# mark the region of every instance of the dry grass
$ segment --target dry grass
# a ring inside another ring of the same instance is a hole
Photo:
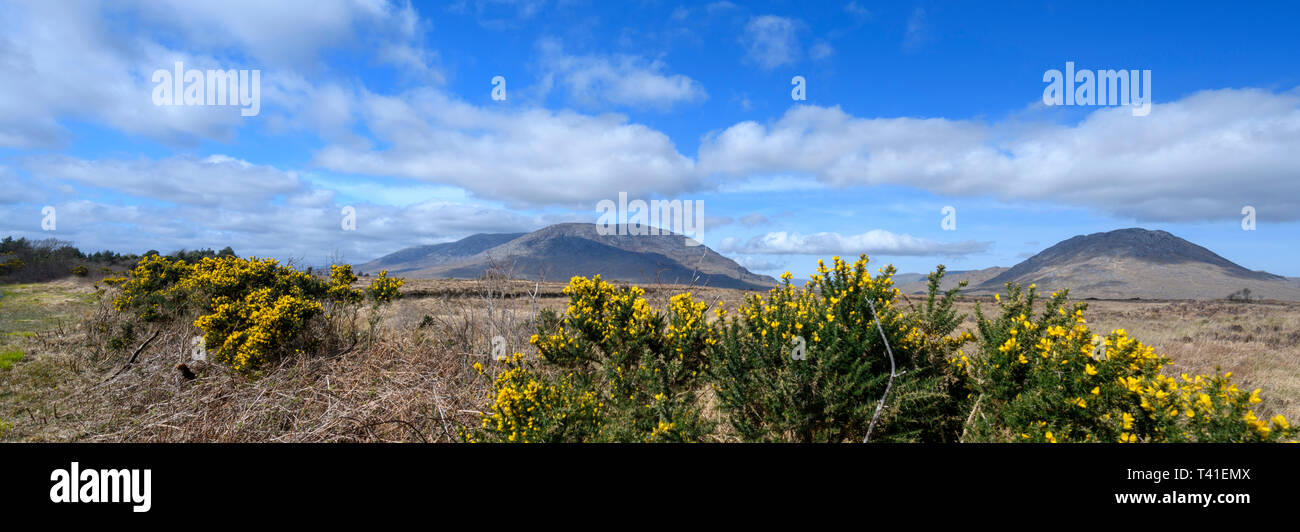
[[[372,332],[366,310],[358,317],[364,340],[332,354],[285,361],[258,379],[245,379],[214,365],[190,361],[190,340],[197,332],[182,319],[161,330],[128,368],[125,361],[153,331],[142,331],[125,350],[109,351],[89,324],[114,318],[102,304],[92,303],[93,287],[82,280],[2,288],[9,296],[0,299],[0,328],[4,331],[3,348],[24,350],[25,356],[8,369],[0,369],[0,421],[13,425],[0,439],[28,441],[200,441],[204,442],[455,441],[460,430],[476,424],[487,404],[491,380],[472,369],[476,361],[491,366],[492,337],[503,336],[509,350],[534,356],[527,342],[539,309],[564,309],[563,283],[492,280],[476,281],[410,280],[403,289],[405,297],[378,312]],[[1217,365],[1234,372],[1244,388],[1264,387],[1263,412],[1300,418],[1300,303],[1272,303],[1091,301],[1088,317],[1096,331],[1124,328],[1176,362],[1170,373],[1212,373]],[[697,287],[690,289],[698,299],[732,310],[739,306],[747,292]],[[689,289],[681,286],[646,286],[651,305],[662,309],[670,296]],[[184,362],[198,377],[187,380],[175,366]],[[961,311],[971,312],[974,299],[960,302]]]

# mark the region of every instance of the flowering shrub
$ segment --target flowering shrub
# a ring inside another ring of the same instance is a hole
[[[301,336],[309,320],[322,312],[322,303],[291,294],[277,293],[270,287],[253,290],[237,300],[222,295],[212,301],[212,313],[200,316],[193,325],[205,332],[204,341],[208,349],[213,351],[215,360],[226,364],[237,372],[252,373],[290,345],[295,346],[294,353],[301,354],[304,350],[299,346],[305,339],[309,346],[311,342]]]
[[[330,282],[328,290],[330,297],[337,301],[348,303],[356,304],[361,302],[363,295],[360,291],[352,288],[351,285],[357,280],[357,276],[353,273],[351,265],[331,265],[331,269]]]
[[[388,303],[399,297],[399,289],[404,283],[403,279],[389,278],[387,270],[383,270],[379,274],[371,283],[367,289],[371,299],[376,304],[383,304]]]
[[[971,375],[978,398],[968,431],[973,439],[989,441],[1078,442],[1228,442],[1273,441],[1294,438],[1298,432],[1280,415],[1267,422],[1257,418],[1252,405],[1259,403],[1259,390],[1247,393],[1231,383],[1231,373],[1219,376],[1183,375],[1175,379],[1160,373],[1171,361],[1118,329],[1104,337],[1092,333],[1084,316],[1086,304],[1078,302],[1067,308],[1065,292],[1055,293],[1045,303],[1043,313],[1035,315],[1036,288],[1032,285],[1026,290],[1008,284],[1008,298],[997,297],[1002,312],[994,319],[986,319],[977,305],[979,340],[982,356],[953,358],[952,363]]]
[[[230,255],[202,258],[193,263],[152,254],[142,258],[127,278],[108,278],[105,283],[121,288],[112,304],[120,312],[130,312],[139,319],[149,321],[198,313],[193,325],[204,332],[204,344],[214,359],[245,375],[256,375],[265,364],[285,354],[300,354],[318,347],[319,337],[306,332],[317,318],[333,316],[337,310],[354,307],[362,301],[363,293],[350,286],[356,279],[349,266],[332,266],[329,282],[281,264],[273,259],[241,258]],[[389,280],[400,287],[401,280]]]
[[[120,286],[121,290],[113,301],[114,309],[120,312],[131,311],[141,321],[149,322],[179,312],[186,302],[182,293],[173,289],[180,280],[188,276],[193,267],[184,261],[172,261],[162,256],[151,254],[143,257],[131,271],[128,278],[109,278],[104,281],[111,286]]]
[[[594,441],[603,426],[603,405],[594,391],[580,389],[569,379],[547,379],[528,369],[522,355],[517,353],[505,361],[506,369],[495,376],[492,388],[492,411],[482,417],[482,439],[488,441],[528,443],[535,442],[571,442]],[[482,373],[482,364],[477,364],[476,369]],[[466,438],[470,441],[476,440],[467,434]]]
[[[929,360],[944,360],[943,353],[959,343],[945,339],[961,320],[951,312],[953,292],[937,299],[938,273],[932,285],[929,314],[907,313],[896,305],[898,291],[892,287],[893,266],[880,270],[877,277],[870,276],[865,255],[851,265],[835,256],[831,268],[819,261],[818,271],[803,288],[794,288],[789,272],[782,276],[782,283],[765,297],[752,295],[722,330],[720,344],[714,352],[712,369],[713,385],[734,429],[747,441],[862,441],[891,374],[891,363],[881,337],[882,328],[892,348],[895,369],[906,374],[894,385],[909,392],[892,396],[889,412],[877,435],[887,436],[892,432],[912,432],[915,439],[945,441],[946,425],[935,419],[916,419],[919,425],[909,425],[908,405],[924,405],[933,400],[946,401],[950,392],[935,379],[947,370],[942,363],[934,364]],[[873,315],[878,311],[881,327],[877,328]]]
[[[541,371],[528,370],[518,354],[496,380],[492,410],[485,417],[484,439],[514,441],[550,441],[566,433],[575,441],[697,441],[711,430],[701,415],[698,393],[706,361],[705,347],[716,341],[705,320],[706,304],[694,301],[688,293],[672,297],[664,315],[650,308],[640,287],[616,288],[597,276],[592,279],[574,277],[564,291],[571,301],[562,316],[544,312],[531,342],[540,354]]]
[[[865,255],[852,265],[836,257],[832,266],[821,264],[807,285],[796,289],[788,272],[766,296],[752,295],[733,316],[718,308],[716,323],[706,321],[707,306],[685,294],[673,297],[662,314],[649,307],[638,287],[617,288],[597,278],[575,277],[564,291],[571,301],[563,315],[543,312],[533,343],[541,357],[533,362],[515,353],[494,380],[491,407],[473,441],[696,441],[710,437],[715,426],[703,419],[698,392],[710,385],[729,429],[746,441],[863,441],[870,426],[872,441],[1147,442],[1245,442],[1294,441],[1300,432],[1281,416],[1263,420],[1255,410],[1261,391],[1243,392],[1225,375],[1164,376],[1169,360],[1119,329],[1103,337],[1088,329],[1084,303],[1067,304],[1065,292],[1039,302],[1035,289],[1008,285],[1008,297],[997,296],[1000,313],[990,320],[976,304],[977,335],[956,331],[964,318],[954,310],[954,299],[962,286],[941,292],[942,266],[930,275],[928,295],[918,304],[900,304],[901,295],[892,286],[892,267],[868,274]]]

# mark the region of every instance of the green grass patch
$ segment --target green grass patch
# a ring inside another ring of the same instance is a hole
[[[0,335],[31,337],[36,332],[51,330],[59,325],[75,323],[93,306],[95,292],[87,286],[66,281],[34,284],[13,284],[0,286]]]
[[[0,352],[0,370],[7,369],[24,357],[23,351],[15,349],[2,352]]]

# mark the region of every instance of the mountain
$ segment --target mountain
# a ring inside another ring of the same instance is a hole
[[[1009,268],[997,266],[978,270],[953,270],[947,271],[940,284],[941,290],[947,290],[955,287],[963,280],[967,281],[967,287],[964,291],[969,292],[974,287],[1008,270]],[[916,273],[895,274],[894,280],[896,287],[906,294],[921,294],[926,293],[928,286],[928,275]]]
[[[566,281],[573,276],[592,276],[599,273],[605,279],[639,283],[694,284],[723,288],[766,289],[776,284],[776,280],[768,276],[755,274],[704,245],[686,246],[686,237],[666,232],[660,235],[599,235],[594,224],[565,223],[550,226],[531,233],[477,234],[455,242],[407,248],[358,266],[359,270],[367,272],[389,270],[390,274],[416,278],[479,278],[492,269],[517,278]]]
[[[973,277],[967,291],[973,293],[993,293],[1005,290],[1005,283],[1036,284],[1045,293],[1069,287],[1072,298],[1140,299],[1221,299],[1248,289],[1251,298],[1300,300],[1300,281],[1261,271],[1249,270],[1203,247],[1164,231],[1129,228],[1073,237],[1058,243],[1014,266],[982,280]],[[899,288],[910,293],[918,291],[915,283]],[[919,289],[924,291],[924,279],[920,279]]]

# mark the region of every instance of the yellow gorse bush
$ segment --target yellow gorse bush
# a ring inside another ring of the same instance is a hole
[[[526,367],[522,354],[516,353],[504,361],[506,369],[495,376],[492,388],[492,410],[481,418],[485,439],[516,443],[586,441],[599,433],[603,423],[603,405],[594,391],[577,389],[572,380],[560,379],[552,383],[540,377]],[[466,440],[475,441],[473,436],[465,434]],[[476,367],[481,374],[483,370],[480,365]]]
[[[706,318],[707,304],[694,301],[689,293],[672,297],[664,314],[650,307],[639,287],[615,287],[598,276],[592,278],[574,277],[564,291],[570,302],[562,315],[544,311],[531,342],[540,354],[539,369],[529,369],[529,363],[516,355],[495,381],[493,402],[478,440],[520,441],[520,430],[528,441],[622,441],[697,441],[710,430],[701,415],[697,394],[704,376],[706,347],[716,341]],[[547,398],[559,405],[560,418],[546,406],[528,398]],[[516,406],[522,396],[528,406]]]
[[[192,263],[151,254],[141,259],[126,279],[105,279],[110,284],[121,288],[113,303],[118,312],[131,312],[140,319],[150,321],[197,312],[193,326],[204,332],[204,344],[215,360],[242,374],[254,375],[266,364],[285,354],[300,354],[315,348],[317,339],[306,332],[314,320],[324,314],[327,306],[334,308],[359,304],[363,293],[350,287],[357,280],[350,266],[333,265],[329,282],[266,258],[241,258],[233,256],[206,257]],[[401,280],[385,279],[392,291],[401,286]]]
[[[351,265],[331,265],[330,281],[328,290],[330,297],[338,301],[349,303],[360,303],[363,297],[361,292],[350,286],[357,281],[357,276],[353,273]]]
[[[391,302],[399,296],[399,289],[404,283],[404,279],[394,278],[388,278],[388,270],[382,270],[376,278],[372,281],[367,290],[372,300],[377,304],[383,304]]]
[[[1025,291],[1011,284],[1006,298],[999,297],[1000,317],[987,320],[977,308],[983,357],[954,359],[952,363],[968,372],[975,384],[978,404],[969,430],[974,439],[1001,441],[1076,442],[1227,442],[1272,441],[1294,437],[1296,433],[1280,415],[1270,422],[1258,419],[1253,409],[1260,391],[1244,392],[1231,382],[1231,375],[1170,377],[1161,373],[1171,362],[1120,328],[1103,337],[1092,332],[1084,316],[1085,303],[1066,308],[1066,293],[1055,293],[1035,316],[1036,289],[1032,285]]]
[[[714,308],[717,319],[709,324],[708,306],[685,293],[671,298],[664,314],[650,307],[638,287],[617,287],[599,278],[574,277],[564,292],[570,299],[564,314],[543,313],[532,341],[540,356],[533,363],[516,353],[494,380],[492,402],[481,429],[468,439],[491,441],[693,441],[719,437],[701,417],[698,397],[712,390],[729,434],[751,441],[861,441],[879,400],[886,398],[871,441],[1144,442],[1245,442],[1294,441],[1298,432],[1282,415],[1263,420],[1255,409],[1261,392],[1238,390],[1230,375],[1164,375],[1170,361],[1120,329],[1103,336],[1089,329],[1083,303],[1067,304],[1064,291],[1036,305],[1036,289],[1008,285],[1008,294],[995,297],[999,313],[989,318],[976,306],[977,334],[956,331],[963,318],[952,307],[960,287],[940,292],[943,266],[930,276],[929,293],[919,304],[903,303],[892,285],[892,266],[869,274],[865,255],[852,264],[836,257],[830,265],[821,263],[808,283],[797,288],[788,272],[768,294],[751,296],[733,313]],[[897,372],[888,396],[883,395],[891,373],[884,340],[890,343]],[[883,339],[872,315],[878,312]]]
[[[276,295],[272,288],[260,288],[237,300],[221,295],[213,301],[212,313],[199,317],[193,325],[205,332],[205,341],[217,361],[228,365],[237,372],[250,373],[269,361],[275,349],[297,338],[303,331],[309,319],[320,314],[324,310],[319,302],[288,294]]]
[[[965,337],[947,338],[959,322],[950,315],[951,295],[932,294],[929,311],[907,311],[897,304],[899,293],[893,286],[893,267],[881,268],[874,277],[868,269],[866,255],[851,263],[834,256],[831,266],[819,261],[817,271],[803,287],[795,287],[788,272],[766,296],[752,295],[723,328],[721,343],[712,353],[712,383],[733,429],[748,441],[862,442],[879,399],[887,386],[891,367],[884,340],[889,340],[896,369],[908,373],[894,385],[900,390],[876,436],[881,439],[913,439],[925,441],[953,440],[949,408],[934,409],[932,399],[946,399],[949,387],[960,385],[947,379],[950,369],[941,353],[960,345]]]

